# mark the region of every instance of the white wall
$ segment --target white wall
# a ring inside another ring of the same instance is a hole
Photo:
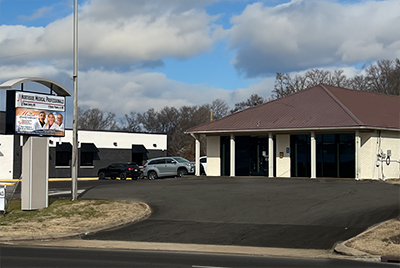
[[[13,147],[14,141],[14,136],[12,135],[0,135],[0,179],[13,179],[13,169],[14,149],[13,151],[14,145]]]
[[[290,173],[291,168],[290,155],[290,150],[288,154],[286,151],[286,148],[290,148],[290,135],[288,134],[282,134],[280,135],[276,135],[276,157],[275,161],[276,165],[276,176],[279,177],[290,177],[291,175],[291,171]],[[280,158],[280,153],[283,152],[283,158]]]
[[[400,164],[393,161],[394,160],[400,160],[400,132],[382,131],[380,136],[378,130],[373,132],[361,132],[361,179],[382,179],[382,170],[386,179],[396,179],[400,178]],[[387,155],[387,150],[391,150],[391,162],[389,166],[385,163],[380,163],[379,167],[376,166],[377,160],[377,155],[382,151]]]
[[[221,169],[220,148],[220,137],[218,136],[207,136],[207,175],[210,176],[220,176],[221,172],[220,173]]]
[[[157,134],[135,133],[116,132],[96,131],[89,131],[79,130],[78,133],[78,139],[80,143],[94,143],[97,148],[125,149],[132,149],[132,144],[143,145],[149,150],[153,149],[162,150],[167,150],[167,134]],[[56,142],[70,142],[72,145],[72,137],[73,135],[72,130],[66,130],[65,137],[61,138],[50,138],[53,142],[52,147],[56,146]],[[113,142],[117,142],[117,146],[114,146]],[[154,143],[156,146],[155,148]]]

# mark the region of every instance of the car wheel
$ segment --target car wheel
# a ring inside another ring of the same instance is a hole
[[[105,178],[105,173],[104,172],[100,172],[98,175],[98,176],[100,180],[104,180]]]
[[[121,173],[119,177],[120,177],[120,180],[126,180],[126,173]]]
[[[183,168],[182,168],[180,169],[179,169],[177,173],[178,177],[180,177],[184,176],[188,174],[187,170]]]
[[[147,176],[149,180],[152,180],[157,179],[157,173],[154,171],[149,171],[148,174],[148,176]]]

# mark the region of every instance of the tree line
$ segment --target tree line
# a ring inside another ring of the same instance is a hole
[[[277,99],[322,83],[323,84],[364,91],[393,95],[400,95],[400,59],[393,60],[382,60],[365,68],[365,74],[347,78],[343,70],[336,70],[332,71],[317,69],[313,69],[302,75],[291,75],[287,73],[277,73],[272,96],[268,99],[256,94],[251,95],[247,100],[236,103],[232,110],[224,100],[216,99],[209,104],[185,106],[179,108],[171,107],[165,107],[158,111],[153,108],[149,108],[146,112],[140,113],[133,111],[126,115],[121,119],[117,119],[114,113],[95,108],[85,109],[79,109],[79,115],[78,128],[82,130],[104,130],[134,132],[157,133],[167,134],[168,155],[181,156],[190,160],[194,159],[194,138],[184,133],[187,129],[243,110],[266,102],[270,100]],[[206,144],[205,137],[201,137],[201,154],[206,155]]]
[[[276,76],[275,84],[272,98],[280,98],[305,89],[315,86],[319,84],[323,84],[357,90],[392,95],[400,95],[400,59],[392,60],[379,60],[376,64],[372,64],[368,67],[364,69],[366,74],[357,75],[352,78],[347,78],[343,70],[337,70],[331,71],[327,70],[315,69],[308,71],[303,75],[296,75],[292,76],[286,73],[278,73]]]

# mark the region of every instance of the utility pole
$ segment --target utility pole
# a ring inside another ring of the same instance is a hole
[[[73,73],[73,88],[74,92],[73,107],[73,134],[72,163],[71,167],[72,187],[72,201],[77,200],[77,189],[78,167],[78,87],[78,42],[78,0],[74,0],[74,17],[73,30],[74,34],[73,37],[73,47],[74,55],[73,64],[74,68]]]

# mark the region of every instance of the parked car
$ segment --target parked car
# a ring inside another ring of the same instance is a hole
[[[181,157],[160,157],[158,158],[154,158],[149,160],[144,164],[143,169],[143,176],[151,180],[161,177],[177,176],[179,177],[183,176],[187,174],[193,174],[195,169],[195,163],[189,161]]]
[[[99,179],[104,179],[108,177],[114,180],[118,177],[122,180],[126,180],[126,178],[131,178],[135,180],[139,177],[140,173],[140,171],[139,166],[135,163],[114,163],[109,165],[109,166],[105,168],[99,169],[98,174]]]
[[[200,174],[203,175],[207,175],[207,156],[203,156],[199,158],[200,162]]]

